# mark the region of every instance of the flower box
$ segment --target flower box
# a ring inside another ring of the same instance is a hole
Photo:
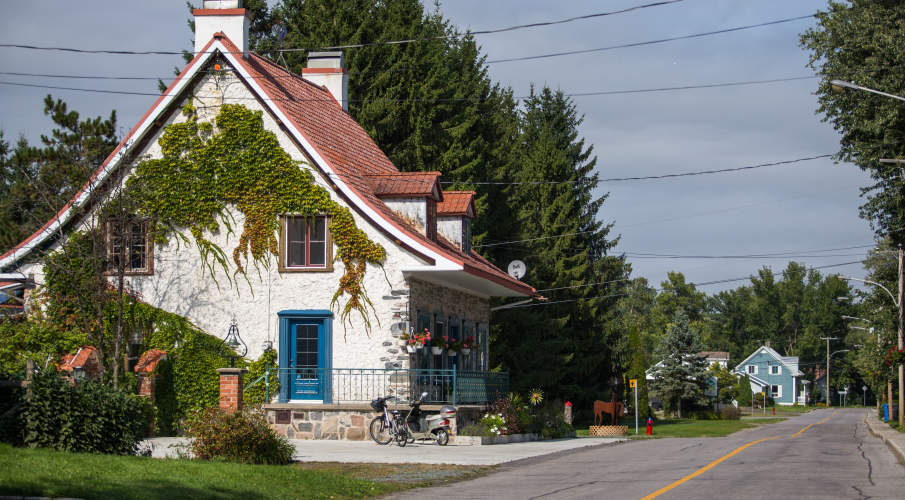
[[[432,354],[437,355],[438,355],[442,354],[442,347],[432,346],[431,349]]]

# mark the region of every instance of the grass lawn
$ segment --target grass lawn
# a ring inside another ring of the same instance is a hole
[[[775,418],[750,418],[743,420],[699,420],[677,419],[666,419],[655,421],[653,429],[653,437],[723,437],[743,429],[757,427],[758,425],[774,423],[785,420],[785,418]],[[644,425],[639,425],[639,438],[647,438]],[[634,422],[629,423],[629,437],[634,437]],[[588,436],[588,429],[581,429],[577,431],[579,436]],[[623,425],[627,424],[624,420]]]
[[[319,470],[307,470],[304,465],[272,466],[206,462],[201,461],[70,453],[41,449],[22,449],[0,443],[0,495],[75,497],[87,499],[182,499],[218,499],[313,498],[338,499],[370,497],[421,485],[433,477],[414,482],[398,481],[371,481]]]

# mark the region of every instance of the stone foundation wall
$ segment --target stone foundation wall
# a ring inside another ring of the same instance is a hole
[[[288,404],[273,404],[264,406],[267,421],[277,433],[291,439],[359,440],[369,440],[368,427],[371,421],[377,414],[366,404],[304,405]],[[484,413],[482,408],[469,406],[457,409],[457,418],[450,419],[451,437],[457,434],[457,427],[478,421]],[[440,406],[426,405],[421,408],[428,413],[439,411]],[[403,410],[403,406],[397,409]]]
[[[369,439],[368,432],[368,426],[376,414],[369,409],[265,409],[267,420],[277,433],[292,439],[353,440],[357,441]]]

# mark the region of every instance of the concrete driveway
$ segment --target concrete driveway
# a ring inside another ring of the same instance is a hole
[[[625,440],[616,438],[575,438],[569,439],[490,445],[455,445],[439,446],[430,442],[411,444],[401,448],[394,444],[379,445],[372,441],[289,440],[295,447],[294,459],[303,462],[384,463],[454,464],[459,465],[493,465],[574,450],[617,443]],[[177,458],[179,449],[187,442],[185,438],[155,438],[142,442],[153,444],[152,456],[159,458]]]

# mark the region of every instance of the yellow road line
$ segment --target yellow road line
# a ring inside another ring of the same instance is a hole
[[[696,477],[713,468],[717,465],[726,460],[739,453],[743,450],[749,447],[762,442],[778,438],[781,436],[772,436],[753,441],[738,448],[726,455],[708,464],[695,472],[676,481],[642,498],[641,500],[650,500]],[[791,436],[796,437],[800,435],[808,429],[815,425],[818,425],[828,420],[837,413],[835,409],[831,415],[815,423],[808,425]]]
[[[762,442],[778,438],[779,436],[772,436],[748,443],[738,448],[726,455],[712,462],[693,473],[678,480],[642,498],[641,500],[650,500],[698,476],[749,447]]]
[[[834,412],[829,416],[815,423],[809,425],[803,428],[791,436],[796,437],[797,437],[810,428],[815,425],[818,425],[826,421],[834,415],[835,415],[836,411],[832,411]]]

